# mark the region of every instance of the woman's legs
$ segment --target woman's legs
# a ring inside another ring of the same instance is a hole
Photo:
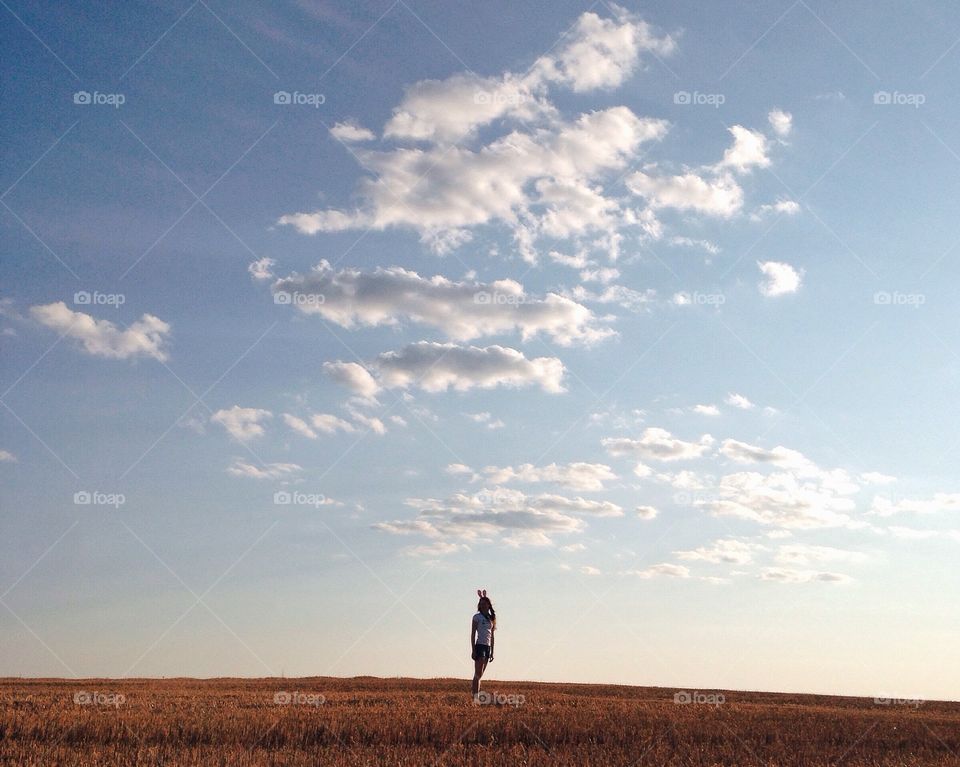
[[[475,699],[478,694],[480,689],[480,681],[488,662],[486,658],[477,658],[475,661],[475,672],[472,683],[472,693]]]

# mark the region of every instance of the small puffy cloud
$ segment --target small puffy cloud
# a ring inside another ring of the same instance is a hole
[[[769,213],[775,213],[779,215],[787,215],[791,216],[799,213],[801,209],[800,205],[795,201],[787,199],[781,199],[774,203],[760,205],[750,217],[754,220],[759,220]]]
[[[426,277],[401,267],[377,268],[371,271],[348,268],[337,271],[326,261],[322,261],[307,275],[293,274],[274,283],[273,293],[315,300],[290,300],[301,312],[320,316],[343,327],[395,325],[402,319],[436,328],[453,340],[466,341],[485,336],[519,332],[524,341],[543,334],[562,346],[594,343],[615,334],[604,326],[589,308],[567,297],[552,292],[541,298],[528,295],[521,284],[513,280],[502,280],[486,283],[473,280],[453,281],[442,276]]]
[[[367,369],[358,363],[337,361],[324,363],[323,369],[334,381],[349,388],[359,396],[371,400],[378,392],[380,388],[376,381]]]
[[[585,565],[580,567],[580,573],[585,575],[592,576],[597,576],[603,573],[597,568],[589,565]]]
[[[735,539],[719,539],[706,546],[702,546],[692,550],[686,550],[673,552],[681,559],[688,560],[698,560],[718,564],[732,564],[743,565],[751,562],[753,558],[753,552],[759,548],[757,544]]]
[[[838,584],[848,582],[852,580],[849,576],[839,573],[808,570],[800,570],[788,568],[765,568],[759,577],[763,580],[784,583],[799,583],[822,582]]]
[[[584,528],[583,517],[601,517],[622,516],[624,510],[612,503],[546,494],[529,496],[519,491],[502,488],[482,490],[473,494],[458,493],[446,499],[410,498],[405,503],[419,512],[415,519],[387,521],[374,524],[374,529],[397,535],[422,535],[434,540],[462,542],[500,540],[508,546],[552,546],[554,536],[581,532]]]
[[[581,543],[575,543],[560,547],[560,552],[570,553],[574,553],[586,550],[586,546]]]
[[[765,475],[758,472],[740,472],[723,476],[715,493],[716,498],[696,501],[694,505],[708,509],[714,516],[730,516],[784,529],[808,529],[857,526],[850,514],[855,511],[856,505],[852,499],[840,493],[827,482],[817,481],[815,477],[804,480],[790,470]]]
[[[469,545],[459,543],[443,541],[437,541],[432,543],[409,547],[403,550],[403,553],[408,556],[424,558],[432,558],[470,551]]]
[[[739,125],[734,125],[729,130],[735,139],[733,145],[727,149],[719,167],[732,169],[738,172],[745,173],[750,171],[755,167],[768,167],[771,162],[768,155],[769,143],[767,137],[762,133],[745,128]]]
[[[380,385],[386,388],[406,388],[414,385],[430,393],[453,389],[461,392],[476,388],[487,389],[498,387],[518,388],[535,385],[550,393],[564,392],[562,381],[564,369],[561,361],[554,357],[542,357],[529,359],[515,349],[499,346],[476,347],[423,341],[409,345],[398,351],[382,353],[373,364],[377,372]]]
[[[115,359],[127,359],[141,357],[153,358],[162,362],[168,359],[166,345],[170,329],[169,324],[150,314],[144,314],[139,320],[122,330],[114,323],[107,320],[98,320],[85,313],[71,310],[63,301],[30,307],[30,316],[36,321],[62,335],[79,342],[84,351],[93,356]]]
[[[0,463],[16,463],[18,460],[16,456],[11,452],[4,449],[0,449]]]
[[[330,130],[331,135],[338,140],[345,142],[359,142],[374,140],[377,136],[370,130],[361,126],[357,123],[353,121],[343,121],[335,124]]]
[[[729,405],[736,408],[744,410],[749,410],[754,408],[754,404],[746,397],[740,394],[734,393],[729,393],[726,398],[725,402]]]
[[[248,271],[255,280],[262,281],[270,280],[274,278],[272,267],[276,265],[276,261],[268,257],[264,257],[252,262],[248,266]]]
[[[686,566],[669,563],[662,563],[640,570],[634,570],[627,573],[642,578],[646,579],[663,576],[663,577],[686,578],[690,577],[690,571]]]
[[[274,480],[287,478],[301,471],[302,467],[293,463],[269,463],[257,466],[238,458],[227,468],[227,473],[236,476],[257,479],[267,479]]]
[[[664,461],[687,460],[699,457],[709,450],[714,440],[710,435],[703,435],[698,442],[688,442],[675,437],[667,430],[656,427],[649,427],[642,434],[640,439],[620,438],[607,438],[602,440],[602,444],[612,456],[634,456],[646,459]]]
[[[483,424],[489,429],[496,429],[503,428],[506,424],[498,418],[494,418],[490,412],[480,412],[478,413],[465,413],[466,417],[477,423]]]
[[[775,557],[777,562],[789,565],[808,565],[823,562],[863,562],[867,556],[860,552],[847,550],[828,546],[797,544],[786,544],[780,546]]]
[[[897,478],[894,476],[888,475],[878,472],[864,472],[859,475],[860,480],[868,484],[881,485],[886,485],[895,482]]]
[[[924,499],[913,499],[903,498],[895,501],[885,497],[878,496],[874,498],[869,513],[879,516],[890,516],[902,513],[921,514],[929,514],[944,511],[954,512],[960,509],[960,493],[950,493],[940,492],[934,494],[932,498]]]
[[[692,408],[693,412],[703,415],[712,416],[720,416],[720,411],[716,405],[708,404],[699,404]]]
[[[212,414],[210,420],[220,425],[236,440],[244,442],[263,435],[265,431],[263,424],[273,416],[269,410],[253,408],[247,408],[236,405],[228,409],[221,409]]]
[[[318,435],[306,422],[300,418],[285,412],[282,416],[283,421],[289,428],[305,437],[312,439],[316,439]]]
[[[778,137],[783,138],[787,137],[790,133],[792,129],[792,114],[779,109],[774,109],[769,112],[768,116],[768,120],[774,132]]]
[[[655,176],[643,171],[638,171],[625,179],[626,187],[636,195],[645,198],[652,209],[670,208],[682,211],[690,211],[723,218],[728,218],[739,212],[743,204],[743,190],[730,175],[722,174],[716,178],[705,178],[693,172],[670,176]]]
[[[802,279],[802,273],[786,262],[767,261],[756,264],[764,276],[764,280],[759,285],[759,290],[763,296],[774,297],[796,292],[800,288]]]
[[[653,519],[658,515],[658,511],[655,507],[647,505],[640,505],[635,508],[635,512],[640,519],[647,520]]]
[[[355,431],[355,427],[349,422],[333,414],[319,413],[311,416],[310,422],[315,429],[323,433],[331,435],[335,434],[339,431],[344,432],[351,432]]]
[[[779,467],[807,471],[816,471],[815,464],[798,451],[781,446],[768,449],[746,443],[731,438],[723,441],[720,447],[720,454],[737,462],[746,464],[757,463],[768,463]]]
[[[546,466],[538,467],[528,463],[513,467],[504,467],[488,466],[481,470],[489,483],[499,485],[513,482],[526,483],[555,483],[573,490],[588,491],[604,490],[604,482],[615,480],[617,477],[610,467],[603,464],[580,462],[565,464],[552,463]]]

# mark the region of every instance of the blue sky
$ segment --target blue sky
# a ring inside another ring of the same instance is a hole
[[[0,312],[2,364],[0,675],[93,676],[336,674],[466,676],[467,623],[478,586],[492,593],[500,620],[497,677],[957,698],[960,667],[941,651],[953,633],[960,494],[953,470],[960,343],[955,321],[960,145],[952,86],[960,66],[960,11],[947,4],[853,4],[551,3],[456,5],[428,2],[241,4],[191,3],[4,4],[7,84],[0,97],[4,143]]]

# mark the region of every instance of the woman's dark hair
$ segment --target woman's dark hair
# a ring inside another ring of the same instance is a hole
[[[484,596],[479,599],[477,608],[478,612],[484,613],[483,607],[485,602],[488,607],[489,616],[494,628],[496,628],[496,614],[491,601],[489,597]]]

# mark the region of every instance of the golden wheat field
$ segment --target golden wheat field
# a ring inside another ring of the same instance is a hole
[[[445,679],[427,680],[362,678],[241,679],[43,680],[7,679],[1,681],[0,765],[196,765],[254,767],[273,765],[526,765],[725,765],[868,766],[960,765],[960,704],[783,694],[495,681],[485,683],[485,701],[478,705],[469,700],[469,681]]]

